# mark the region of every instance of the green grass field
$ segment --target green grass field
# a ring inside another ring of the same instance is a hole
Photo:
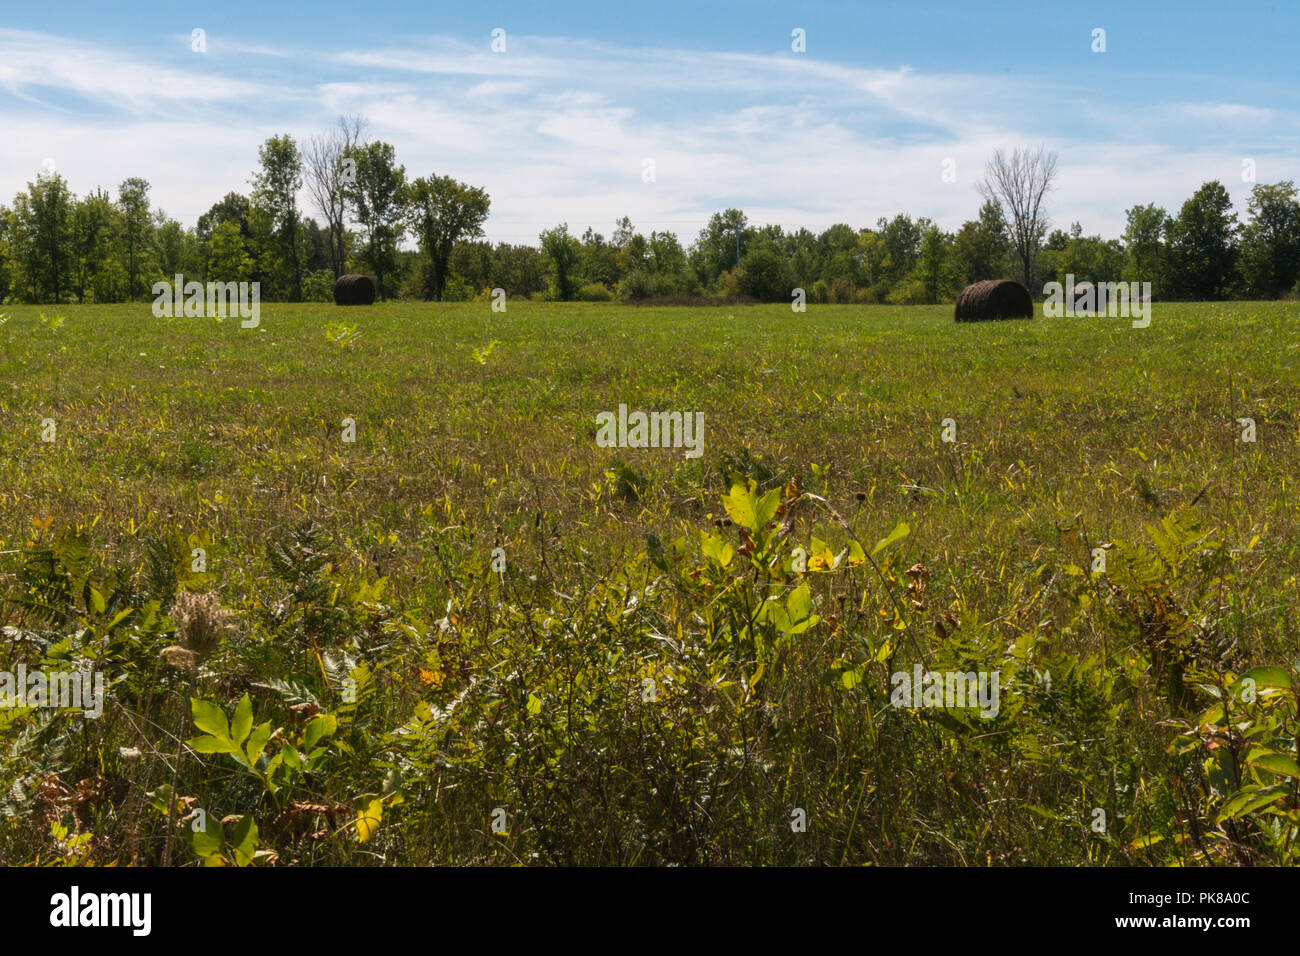
[[[95,666],[113,686],[102,719],[24,707],[0,711],[3,862],[234,863],[1285,863],[1300,860],[1296,708],[1300,546],[1300,308],[1295,303],[1157,304],[1149,329],[1102,317],[955,325],[949,307],[671,308],[531,303],[389,304],[366,309],[266,304],[256,330],[231,319],[154,319],[147,304],[10,308],[0,331],[0,605],[6,668]],[[990,720],[964,709],[890,706],[891,674],[929,669],[1001,672],[1001,712]],[[597,414],[629,409],[704,413],[704,452],[597,447]],[[212,590],[229,616],[218,646],[179,666],[162,648],[197,644],[172,610],[177,592]]]

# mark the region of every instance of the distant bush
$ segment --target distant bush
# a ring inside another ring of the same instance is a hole
[[[592,282],[582,286],[575,295],[576,300],[587,302],[609,302],[614,300],[614,293],[602,282]]]
[[[638,269],[631,272],[618,283],[617,298],[627,301],[688,295],[698,291],[698,284],[688,281],[685,277],[665,274],[657,274],[645,269]]]
[[[835,277],[830,286],[829,292],[830,302],[837,304],[849,304],[853,301],[854,285],[850,281],[841,277]]]
[[[918,280],[910,279],[902,282],[891,291],[886,298],[887,303],[901,305],[916,305],[929,303],[929,296],[924,284]]]
[[[827,304],[830,300],[830,289],[828,284],[822,279],[815,281],[809,291],[809,301],[816,304]]]
[[[794,285],[789,261],[781,251],[773,247],[764,246],[750,251],[744,256],[737,280],[737,292],[762,302],[788,302],[791,298],[791,291]]]
[[[457,275],[450,275],[443,291],[442,300],[448,302],[463,302],[472,301],[478,298],[479,292],[470,282]]]
[[[318,270],[309,272],[303,278],[302,292],[304,301],[313,302],[333,302],[334,275],[330,270]]]
[[[742,294],[740,286],[741,276],[739,267],[734,267],[720,274],[717,284],[717,292],[724,297],[737,297]]]

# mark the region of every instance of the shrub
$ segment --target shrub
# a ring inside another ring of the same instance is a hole
[[[691,289],[698,289],[698,283],[689,282],[680,276],[653,273],[645,269],[637,269],[625,276],[618,284],[617,297],[625,301],[636,301],[692,294]]]
[[[443,289],[442,300],[448,302],[464,302],[473,301],[478,297],[479,293],[470,282],[459,276],[453,274],[448,279]]]
[[[334,298],[334,276],[330,270],[317,270],[308,272],[303,278],[302,293],[304,301],[313,302],[332,302]]]
[[[929,296],[924,284],[920,280],[910,279],[902,282],[898,285],[888,294],[886,301],[891,304],[904,305],[915,305],[926,304],[929,300]]]
[[[575,297],[577,301],[592,302],[609,302],[614,300],[614,293],[602,282],[593,282],[583,285],[578,291]]]
[[[743,294],[740,287],[741,276],[739,267],[734,267],[720,274],[717,284],[718,293],[725,297],[737,298]]]
[[[851,303],[853,299],[854,287],[853,283],[842,277],[837,276],[832,281],[830,288],[830,301],[836,304],[847,304]]]
[[[793,283],[790,263],[783,253],[772,247],[762,246],[748,251],[743,258],[737,281],[738,293],[762,302],[790,302]]]

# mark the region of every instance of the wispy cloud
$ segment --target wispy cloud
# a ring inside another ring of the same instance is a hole
[[[52,156],[78,192],[140,174],[153,182],[155,203],[188,223],[229,190],[246,190],[260,141],[277,132],[306,138],[343,113],[365,113],[373,136],[393,142],[411,174],[446,173],[485,187],[493,198],[490,238],[532,242],[540,229],[560,221],[605,232],[624,213],[646,228],[671,228],[688,241],[716,209],[741,204],[754,221],[820,228],[838,221],[867,226],[896,211],[929,216],[950,229],[972,216],[980,203],[974,187],[993,148],[1043,142],[1061,153],[1061,186],[1052,198],[1052,217],[1064,225],[1078,218],[1089,232],[1118,235],[1126,206],[1151,200],[1173,208],[1207,178],[1223,178],[1240,201],[1246,188],[1236,177],[1243,155],[1257,159],[1261,181],[1298,177],[1293,114],[1272,104],[1205,102],[1140,103],[1055,79],[836,63],[792,54],[625,47],[589,40],[511,35],[505,55],[449,37],[410,38],[392,47],[353,50],[225,45],[210,37],[208,54],[190,54],[187,42],[152,43],[152,53],[63,36],[0,29],[0,120],[16,146],[0,153],[0,187],[11,196]],[[940,177],[947,159],[956,168],[956,183]],[[641,178],[647,159],[654,163],[654,182]]]

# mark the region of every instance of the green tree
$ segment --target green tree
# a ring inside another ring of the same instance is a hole
[[[14,223],[12,212],[0,204],[0,305],[9,300],[13,287],[12,244]]]
[[[670,276],[684,282],[687,270],[687,257],[675,234],[667,231],[662,232],[652,231],[647,243],[648,265],[652,272],[659,276]]]
[[[1126,211],[1127,223],[1123,238],[1125,249],[1125,263],[1122,275],[1126,281],[1151,282],[1154,296],[1164,292],[1166,259],[1164,241],[1168,217],[1165,210],[1153,204],[1133,206]]]
[[[13,212],[15,264],[22,271],[30,302],[58,302],[63,300],[65,290],[69,290],[74,264],[72,252],[74,199],[64,179],[57,174],[39,174],[36,181],[28,184],[28,191],[16,195]]]
[[[963,223],[955,237],[953,245],[954,267],[963,284],[1005,277],[1009,264],[1009,248],[1007,226],[1000,206],[996,202],[985,201],[981,207],[977,219]]]
[[[817,244],[820,261],[817,275],[831,285],[837,278],[854,285],[861,285],[867,282],[863,261],[860,234],[847,224],[840,223],[830,226],[818,237]]]
[[[932,224],[926,230],[921,239],[916,266],[909,278],[921,283],[926,303],[934,304],[950,297],[956,283],[956,265],[952,251],[953,239]]]
[[[169,218],[159,211],[156,217],[154,230],[155,252],[159,275],[168,279],[177,274],[193,277],[203,274],[203,253],[196,236],[177,221]]]
[[[93,301],[102,302],[111,300],[112,286],[108,268],[111,257],[114,211],[110,196],[104,190],[97,190],[77,202],[74,209],[71,233],[74,268],[73,291],[79,302]]]
[[[148,197],[150,186],[144,178],[132,177],[121,182],[118,191],[119,231],[118,241],[124,261],[126,276],[126,299],[133,302],[141,290],[141,276],[154,273],[150,258],[153,222]]]
[[[1239,228],[1230,196],[1221,182],[1212,181],[1205,184],[1184,203],[1177,218],[1170,221],[1166,229],[1169,254],[1169,271],[1176,295],[1181,298],[1200,300],[1215,300],[1225,298],[1231,290],[1236,275],[1237,251],[1235,240]]]
[[[1117,280],[1122,276],[1124,261],[1124,247],[1116,240],[1104,240],[1100,235],[1084,236],[1081,225],[1075,222],[1068,237],[1060,248],[1050,248],[1046,264],[1050,266],[1055,280],[1064,284],[1068,276],[1073,276],[1076,284],[1084,282],[1108,282]],[[1053,243],[1060,244],[1060,237],[1053,235]]]
[[[552,290],[554,297],[562,301],[570,301],[577,287],[577,277],[576,272],[581,253],[581,245],[577,239],[569,234],[566,222],[542,233],[539,237],[542,251],[550,261]]]
[[[268,138],[258,151],[260,168],[253,178],[253,203],[265,211],[270,221],[272,241],[279,259],[288,267],[289,297],[292,301],[302,301],[302,269],[299,245],[299,217],[297,205],[297,193],[302,185],[302,156],[293,138],[286,134]]]
[[[457,181],[448,176],[429,176],[415,179],[407,189],[407,221],[431,265],[434,298],[441,302],[448,275],[448,261],[457,242],[483,236],[483,224],[489,213],[490,198],[484,190]]]
[[[396,164],[395,151],[391,144],[377,141],[350,148],[345,157],[356,161],[355,180],[346,190],[347,200],[363,228],[365,241],[359,256],[375,273],[376,287],[381,299],[385,297],[385,275],[395,282],[398,269],[398,244],[402,236],[407,192],[405,167]]]
[[[913,221],[910,216],[899,214],[892,219],[880,218],[877,224],[877,233],[886,253],[884,263],[885,281],[889,286],[898,283],[914,269],[920,256],[920,245],[922,237],[933,225],[928,219],[923,218]]]
[[[492,250],[491,287],[504,289],[511,296],[528,296],[546,289],[548,265],[546,256],[540,248],[529,245],[515,245],[500,243]]]
[[[724,271],[737,266],[756,232],[748,226],[747,218],[741,210],[732,208],[714,214],[707,225],[700,233],[692,249],[691,259],[701,283],[706,286],[713,286]]]
[[[740,293],[762,302],[790,301],[794,285],[789,261],[784,253],[770,237],[764,237],[753,243],[742,259],[738,279],[738,286]]]
[[[612,288],[619,278],[618,255],[619,249],[604,240],[603,236],[589,227],[584,234],[581,240],[582,249],[581,266],[582,283],[601,283],[608,287]]]
[[[248,281],[253,271],[253,263],[248,254],[245,240],[237,222],[225,221],[212,228],[206,244],[207,250],[208,274],[217,281],[226,282]]]
[[[1247,209],[1249,218],[1241,231],[1241,270],[1247,293],[1252,298],[1272,299],[1294,288],[1300,275],[1300,207],[1294,181],[1285,181],[1272,185],[1258,184],[1253,187]]]

